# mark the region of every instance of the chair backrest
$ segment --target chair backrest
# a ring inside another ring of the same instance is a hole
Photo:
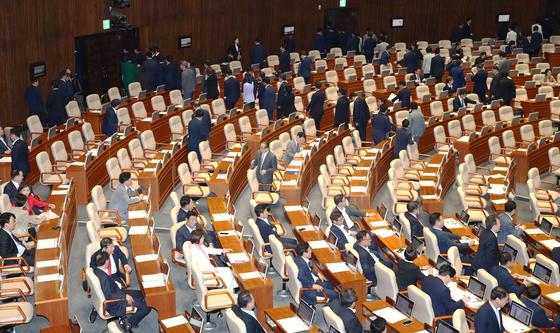
[[[469,114],[466,115],[461,118],[463,128],[466,131],[476,132],[476,124],[473,115]]]
[[[553,285],[560,286],[560,278],[559,267],[557,263],[553,260],[549,258],[544,255],[540,253],[536,255],[536,262],[551,270],[552,273],[551,276],[549,283]]]
[[[362,67],[362,73],[364,77],[369,74],[371,73],[371,75],[375,75],[375,69],[373,65],[371,64],[367,64],[363,66]]]
[[[128,85],[128,87],[129,95],[132,97],[138,97],[138,96],[142,90],[142,88],[140,82],[133,82]]]
[[[554,96],[554,91],[552,86],[542,86],[538,88],[538,94],[546,94],[546,98],[553,98]]]
[[[94,186],[91,192],[92,201],[95,205],[95,207],[99,210],[106,210],[107,208],[107,201],[103,191],[103,188],[99,185],[95,185],[97,186]]]
[[[379,298],[383,300],[390,298],[395,302],[398,291],[399,291],[394,271],[390,269],[379,261],[375,263],[374,268],[377,279],[376,293]]]
[[[416,88],[417,99],[421,99],[425,96],[431,96],[429,88],[427,85],[421,85],[417,87]]]
[[[441,101],[434,101],[430,103],[430,112],[432,116],[441,117],[443,116],[444,112],[443,105]]]
[[[103,310],[103,304],[106,299],[105,297],[99,280],[91,267],[86,267],[86,277],[88,285],[90,289],[91,300],[94,308],[100,317],[105,320],[111,318],[111,316],[107,316]]]
[[[144,103],[141,101],[133,103],[132,106],[132,108],[133,114],[136,119],[142,119],[147,117],[147,111],[146,111]]]
[[[81,132],[77,130],[75,130],[70,132],[68,136],[68,140],[71,150],[75,153],[78,151],[85,152],[85,146],[84,141],[83,141]]]
[[[549,161],[550,165],[555,166],[560,166],[560,149],[557,147],[553,147],[549,149],[548,153]]]
[[[517,87],[516,92],[515,100],[520,102],[521,101],[527,101],[528,99],[527,90],[524,88],[518,88]]]
[[[220,98],[213,100],[211,103],[212,108],[212,112],[215,116],[216,115],[226,114],[227,112],[224,100],[221,98]]]
[[[301,92],[304,90],[305,85],[305,81],[303,77],[295,77],[293,80],[294,88]]]
[[[527,248],[525,243],[520,239],[513,235],[508,235],[506,242],[508,244],[517,251],[516,262],[524,266],[529,264],[529,258]]]
[[[552,125],[552,121],[548,119],[544,119],[546,120],[541,120],[538,125],[539,131],[539,136],[544,137],[550,137],[554,135],[554,131]]]
[[[273,235],[269,235],[269,241],[270,245],[272,254],[272,259],[271,261],[272,265],[281,277],[283,279],[288,279],[287,273],[285,269],[286,259],[286,255],[284,252],[284,248],[281,241]]]
[[[107,94],[108,92],[109,101],[116,100],[114,99],[120,100],[121,98],[121,96],[120,91],[118,87],[111,87],[110,89],[109,87]]]
[[[351,67],[344,69],[344,76],[345,80],[349,80],[350,77],[353,76],[356,78],[357,76],[355,68]]]
[[[394,85],[392,86],[396,87],[396,80],[395,76],[387,76],[383,78],[383,80],[384,88],[388,88],[389,85]]]
[[[128,147],[130,154],[131,155],[133,159],[143,159],[145,158],[144,153],[144,151],[139,139],[135,138],[128,142]]]
[[[311,137],[316,137],[317,135],[317,129],[315,125],[315,122],[313,118],[308,118],[310,119],[306,119],[303,124],[303,130],[306,136]]]
[[[272,141],[269,146],[269,149],[272,154],[274,154],[277,159],[277,160],[282,158],[283,152],[282,145],[279,139]],[[204,159],[204,154],[203,157]]]
[[[331,49],[330,47],[329,53],[333,54],[335,57],[339,57],[342,56],[342,49],[338,47],[332,47]]]
[[[439,247],[437,242],[437,238],[434,233],[429,229],[431,228],[424,227],[423,230],[425,244],[426,252],[426,256],[430,259],[435,262],[437,262],[437,258],[440,254],[440,252]]]
[[[184,127],[188,127],[188,125],[192,119],[193,114],[193,110],[191,109],[190,109],[183,111],[181,114],[181,119],[184,126]]]
[[[91,123],[87,122],[84,122],[82,125],[82,133],[86,142],[90,142],[95,141],[95,134],[92,128]]]
[[[446,136],[444,127],[440,125],[439,125],[435,127],[433,131],[435,139],[436,144],[445,144],[446,142]]]
[[[145,130],[140,134],[140,138],[143,148],[146,149],[155,150],[156,148],[156,141],[152,130]]]
[[[334,327],[337,331],[341,333],[345,333],[346,331],[344,326],[344,322],[329,306],[323,308],[323,312],[325,320],[327,327]]]
[[[171,139],[173,141],[175,141],[179,139],[184,135],[185,131],[183,124],[181,120],[181,117],[177,116],[171,116],[168,121],[170,129],[171,134],[172,132]]]
[[[177,248],[176,239],[177,230],[185,224],[185,222],[177,223],[177,216],[178,215],[174,214],[175,216],[174,221],[175,223],[171,225],[170,232],[170,236],[172,244],[172,249],[173,249]],[[179,258],[183,257],[180,253],[174,252],[173,252],[175,255],[175,259],[179,259]],[[173,222],[173,210],[177,211],[176,207],[174,207],[170,213]],[[182,245],[178,247],[182,249]]]
[[[199,172],[201,169],[200,160],[199,162],[198,155],[193,151],[192,151],[187,154],[187,159],[189,166],[190,170],[193,172]]]
[[[131,160],[127,149],[123,147],[124,148],[120,148],[117,152],[117,159],[119,163],[121,169],[132,169],[133,165]]]
[[[440,94],[443,90],[445,86],[445,83],[443,83],[439,82],[441,83],[436,83],[434,87],[435,91],[435,95],[437,96],[441,95]]]
[[[118,186],[119,182],[119,177],[121,173],[121,169],[117,159],[118,158],[112,157],[106,161],[106,169],[109,176],[111,189],[113,189],[113,190]]]
[[[267,127],[269,124],[269,119],[268,114],[266,109],[260,109],[256,111],[256,117],[257,125],[260,127]]]
[[[484,300],[489,300],[490,298],[491,291],[496,287],[498,287],[498,283],[495,277],[493,276],[484,269],[480,268],[482,269],[478,269],[477,273],[477,277],[481,283],[483,283],[486,287],[484,294]]]
[[[520,74],[530,74],[530,72],[529,65],[525,63],[519,63],[517,64],[516,64],[515,68],[518,72]]]
[[[119,108],[116,113],[117,119],[118,119],[118,123],[123,125],[126,126],[131,125],[131,120],[128,109],[126,108]]]
[[[458,309],[456,310],[455,310],[452,316],[452,321],[453,327],[459,331],[459,333],[470,333],[470,331],[466,316],[464,309]]]
[[[0,210],[3,212],[7,212],[12,208],[12,204],[8,195],[9,194],[1,194],[0,197]]]
[[[533,126],[528,124],[526,125],[521,126],[520,131],[521,138],[524,142],[525,141],[531,142],[535,140],[535,136],[533,128]]]
[[[518,64],[526,64],[530,62],[530,59],[529,54],[525,53],[519,53],[515,55],[518,61]]]
[[[151,104],[154,111],[165,112],[166,110],[166,105],[164,99],[162,95],[156,95],[151,98]]]
[[[36,139],[35,138],[40,136],[43,131],[43,127],[40,120],[39,116],[35,115],[34,115],[27,117],[26,122],[29,130],[32,134],[32,139]]]
[[[231,308],[229,308],[224,311],[227,326],[230,332],[247,333],[246,325],[245,324],[234,312]]]
[[[77,101],[72,100],[66,104],[65,109],[69,118],[81,118],[81,112],[78,104]]]
[[[298,278],[299,269],[295,263],[293,258],[290,256],[286,256],[286,264],[288,275],[288,281],[287,286],[290,293],[296,304],[300,303],[299,295],[299,291],[302,287],[301,283]]]
[[[330,70],[326,72],[326,80],[328,83],[332,83],[334,84],[338,83],[338,75],[336,71],[334,70]]]
[[[265,244],[262,238],[259,230],[255,222],[251,217],[248,221],[249,231],[253,239],[255,247],[255,254],[260,261],[261,259],[261,262],[267,261],[265,257],[263,257],[264,245]]]
[[[502,141],[504,145],[505,148],[515,148],[516,146],[516,142],[514,134],[512,130],[507,130],[502,133]]]
[[[409,285],[407,289],[409,299],[414,303],[413,316],[415,318],[424,324],[433,325],[433,320],[435,317],[434,313],[431,299],[429,295],[424,292],[414,285]]]
[[[240,61],[237,60],[229,62],[229,66],[231,71],[234,72],[237,70],[241,71],[242,69],[242,65]]]
[[[451,246],[448,250],[448,256],[447,258],[450,262],[452,267],[456,270],[457,274],[458,274],[462,275],[463,267],[463,265],[460,257],[458,248],[455,246]]]
[[[86,102],[88,109],[93,110],[101,110],[102,106],[101,104],[101,100],[98,94],[91,94],[86,96]]]
[[[49,157],[47,152],[43,151],[42,151],[37,154],[36,158],[36,162],[40,173],[52,172],[53,168],[52,169],[52,164]]]
[[[501,148],[499,140],[499,138],[495,136],[492,136],[488,141],[489,150],[491,155],[501,155]]]
[[[267,62],[269,67],[273,67],[279,65],[279,59],[278,55],[269,55],[267,58]]]
[[[65,146],[63,142],[59,140],[58,140],[53,143],[52,142],[51,149],[52,155],[55,161],[55,162],[60,161],[68,162],[69,160],[68,154],[66,150]]]
[[[462,132],[461,125],[460,121],[456,119],[452,120],[448,123],[448,132],[450,137],[453,137],[458,138],[462,136]]]
[[[482,112],[482,117],[483,125],[486,126],[493,126],[497,123],[496,122],[494,111],[490,110],[487,110]]]

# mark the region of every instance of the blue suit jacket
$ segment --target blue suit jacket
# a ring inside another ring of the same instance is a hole
[[[396,100],[400,100],[402,108],[403,107],[408,108],[410,105],[410,101],[411,95],[410,97],[410,92],[407,88],[403,88],[398,91],[396,95],[392,100],[394,103]],[[398,124],[396,125],[400,125],[402,124]]]
[[[486,271],[490,271],[491,268],[499,264],[499,251],[497,239],[493,232],[489,230],[484,229],[480,235],[479,239],[479,243],[478,250],[476,254],[473,259],[473,263],[472,267],[474,271],[476,271],[481,268],[485,269]]]
[[[498,244],[502,244],[506,243],[508,235],[513,235],[520,238],[523,233],[523,229],[516,229],[512,219],[507,214],[503,213],[498,216],[499,221],[500,219],[501,226],[500,230],[498,234]]]
[[[304,57],[300,64],[298,71],[299,75],[305,78],[310,78],[312,74],[312,67],[311,65],[312,61],[311,57],[307,56],[305,57]]]
[[[232,311],[242,320],[245,325],[246,329],[246,332],[259,333],[264,333],[266,332],[258,320],[249,314],[245,312],[236,305],[232,306]]]
[[[105,135],[110,136],[115,133],[117,132],[118,128],[118,118],[117,118],[115,109],[111,107],[107,109],[104,115],[102,127],[102,131]]]
[[[382,141],[387,137],[387,133],[391,130],[392,126],[389,119],[387,115],[379,113],[373,117],[372,122],[373,133],[373,137],[374,145]]]
[[[468,243],[460,243],[459,241],[461,237],[453,234],[449,232],[444,231],[433,228],[430,230],[435,234],[437,239],[440,252],[446,254],[451,246],[457,246],[459,250],[464,250],[469,247]]]
[[[405,212],[405,216],[409,221],[411,229],[411,236],[422,237],[423,237],[423,226],[421,222],[413,215],[408,212]]]
[[[315,49],[319,50],[321,53],[325,53],[326,52],[326,48],[324,35],[315,34],[317,35],[314,36],[314,45]]]
[[[334,118],[334,124],[333,128],[337,128],[340,124],[344,123],[348,124],[349,122],[350,111],[349,110],[349,100],[347,96],[341,96],[337,101],[335,109]]]
[[[10,181],[9,181],[4,188],[4,192],[3,193],[8,195],[11,202],[13,203],[15,202],[15,198],[18,193],[18,188]]]
[[[23,171],[24,176],[28,174],[30,171],[29,157],[28,156],[29,152],[27,144],[23,140],[19,139],[13,144],[11,156],[12,159],[11,164],[11,170],[19,170]]]
[[[500,266],[496,266],[491,268],[489,272],[491,275],[495,277],[498,283],[498,286],[505,288],[509,293],[515,293],[519,297],[526,290],[526,286],[523,284],[518,285],[515,281],[510,273],[505,267]]]
[[[209,132],[203,121],[193,117],[189,125],[188,130],[188,151],[198,151],[200,142],[208,140],[209,136]]]
[[[312,118],[316,119],[317,118],[321,119],[323,115],[323,108],[326,97],[325,93],[322,91],[317,91],[312,95],[311,100],[308,105],[307,109],[310,113]]]
[[[271,223],[268,223],[259,218],[257,218],[255,222],[259,230],[261,237],[265,243],[269,243],[269,239],[270,235],[274,235],[279,241],[281,238]],[[270,246],[266,246],[265,250],[269,252],[271,251]]]
[[[280,54],[279,61],[280,72],[282,73],[291,71],[290,66],[291,61],[289,52],[285,51]]]
[[[317,276],[315,272],[313,272],[309,266],[301,256],[297,256],[293,259],[298,268],[298,279],[302,285],[303,288],[311,288],[315,283],[315,279]],[[304,291],[302,294],[302,299],[311,304],[316,304],[316,298],[317,292],[313,290],[314,291]]]
[[[333,234],[337,236],[337,241],[336,245],[339,250],[344,250],[345,248],[345,244],[348,243],[348,240],[342,231],[341,228],[334,224],[333,224],[330,229],[333,233]]]
[[[27,104],[29,115],[38,115],[44,124],[45,119],[44,110],[44,106],[42,94],[40,88],[33,86],[31,86],[26,89],[24,98]]]
[[[485,71],[479,71],[474,75],[473,79],[474,85],[473,89],[473,93],[475,93],[480,96],[482,95],[485,96],[487,91],[487,86],[486,82],[488,77],[488,73]]]
[[[117,302],[111,303],[107,305],[107,312],[113,316],[124,316],[126,313],[127,302],[126,299],[126,295],[118,286],[115,282],[115,280],[110,277],[103,271],[96,267],[92,270],[98,278],[100,283],[101,288],[104,295],[107,300],[112,299],[122,299],[122,302]]]
[[[355,122],[356,127],[366,127],[370,119],[370,114],[369,109],[367,104],[363,98],[360,97],[355,99],[354,103],[353,114],[354,124]]]
[[[387,65],[389,62],[389,54],[387,50],[383,51],[380,57],[380,64]]]
[[[413,139],[411,133],[407,128],[401,127],[396,130],[395,142],[393,150],[393,156],[398,159],[398,155],[401,150],[406,150],[406,149],[408,145],[413,143]]]
[[[452,88],[454,92],[455,91],[459,88],[464,87],[466,84],[465,77],[463,69],[459,66],[455,66],[450,69],[450,73],[453,78],[453,84]]]
[[[475,333],[501,333],[505,331],[501,326],[497,319],[494,311],[491,305],[487,302],[479,308],[475,317]],[[500,318],[502,315],[500,311]]]
[[[375,284],[377,283],[376,275],[374,267],[376,261],[369,252],[357,243],[355,243],[353,247],[357,252],[359,256],[359,261],[362,268],[363,272],[367,279]],[[372,245],[369,250],[375,254],[379,258],[381,258],[381,254],[375,242],[372,242]]]
[[[260,98],[259,103],[260,107],[266,109],[269,117],[269,120],[273,120],[273,114],[275,107],[276,103],[275,98],[275,92],[271,85],[268,85],[264,90],[261,97]]]
[[[540,306],[523,295],[520,300],[529,308],[533,310],[532,325],[542,328],[547,328],[555,326],[559,327],[558,326],[558,320],[556,320],[556,323],[552,320],[548,318],[548,317],[544,311]]]
[[[418,66],[418,57],[416,53],[411,51],[405,53],[401,62],[402,62],[407,69],[407,73],[414,73],[416,70]]]
[[[423,291],[430,296],[435,316],[441,316],[452,315],[455,310],[459,309],[464,308],[464,303],[462,300],[454,301],[451,297],[449,288],[437,277],[433,276],[426,276],[423,281],[422,287],[422,291]]]
[[[237,101],[239,100],[241,92],[240,91],[240,84],[238,79],[232,76],[224,81],[224,97],[226,108],[228,110],[234,107]]]
[[[265,46],[258,44],[260,45],[255,45],[251,50],[251,64],[257,64],[261,65],[264,63],[266,56],[266,51],[264,47]]]

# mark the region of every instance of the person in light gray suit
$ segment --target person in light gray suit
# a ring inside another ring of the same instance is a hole
[[[134,196],[134,190],[131,188],[132,184],[132,180],[130,172],[122,172],[119,176],[119,184],[112,194],[108,209],[111,210],[117,210],[120,218],[124,221],[128,221],[128,213],[129,205],[139,202],[143,197],[141,193],[140,196]]]
[[[269,146],[268,142],[262,142],[254,160],[252,161],[251,169],[255,169],[260,191],[270,191],[273,180],[273,175],[277,168],[277,163],[276,156],[269,151]]]
[[[501,226],[500,230],[497,236],[497,240],[498,244],[502,244],[506,243],[508,235],[513,235],[520,238],[525,228],[523,225],[516,226],[514,223],[513,218],[516,208],[516,204],[513,200],[508,200],[504,206],[504,212],[498,216],[499,221],[500,219]]]
[[[181,80],[182,94],[185,99],[191,98],[192,100],[194,94],[196,81],[195,76],[195,72],[190,68],[190,64],[187,61],[183,60],[180,66],[182,72],[181,76]]]
[[[410,121],[409,129],[415,142],[418,143],[421,137],[425,131],[425,126],[424,117],[417,104],[412,102],[410,106],[410,112],[408,117],[409,123]]]
[[[283,155],[282,158],[286,165],[289,165],[297,153],[299,153],[305,144],[305,136],[304,132],[298,132],[295,139],[289,142]]]

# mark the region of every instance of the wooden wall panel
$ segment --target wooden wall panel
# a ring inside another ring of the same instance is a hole
[[[317,27],[322,26],[324,9],[338,7],[338,0],[270,0],[266,1],[244,0],[132,0],[131,8],[120,10],[129,17],[129,22],[140,28],[140,39],[142,48],[158,44],[163,54],[170,54],[179,59],[190,59],[199,65],[206,59],[214,62],[225,55],[225,50],[235,35],[239,35],[244,53],[244,65],[248,65],[249,51],[255,36],[261,38],[270,53],[277,53],[281,39],[280,32],[283,24],[296,24],[296,43],[298,50],[312,48],[312,37]],[[0,113],[0,125],[13,125],[24,122],[27,113],[23,100],[24,90],[28,84],[29,63],[46,60],[48,73],[40,82],[46,97],[50,80],[54,79],[57,73],[67,67],[74,68],[74,37],[101,31],[102,19],[109,17],[105,0],[47,0],[6,1],[1,1],[0,22],[0,100],[4,106]],[[348,0],[346,6],[357,10],[357,26],[361,32],[368,26],[377,32],[383,30],[390,34],[394,41],[431,40],[448,39],[452,26],[470,15],[473,19],[473,29],[476,37],[494,35],[497,29],[496,12],[510,12],[525,30],[536,17],[546,14],[544,9],[558,7],[556,0],[456,0],[452,2],[437,0]],[[193,38],[193,48],[178,50],[176,44],[177,36],[190,33]],[[390,18],[399,16],[405,18],[405,27],[401,29],[390,29]]]

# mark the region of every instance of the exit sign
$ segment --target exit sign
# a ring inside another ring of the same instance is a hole
[[[346,7],[346,0],[339,0],[339,7]]]
[[[106,30],[110,29],[110,19],[107,19],[103,20],[102,24],[103,28],[103,30]]]

